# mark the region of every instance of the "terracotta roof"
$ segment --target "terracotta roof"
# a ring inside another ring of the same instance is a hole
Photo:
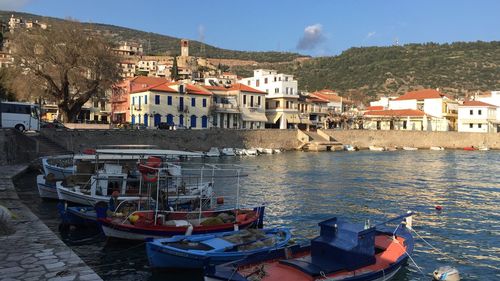
[[[443,94],[436,90],[432,89],[424,89],[422,90],[408,92],[405,94],[395,99],[396,100],[414,100],[433,99],[441,98],[447,95]]]
[[[369,106],[365,109],[369,111],[384,110],[384,106]]]
[[[366,116],[379,116],[398,117],[421,117],[425,115],[424,111],[409,109],[402,109],[400,110],[382,110],[368,111],[363,114]]]
[[[325,100],[335,102],[339,102],[342,100],[344,100],[343,98],[337,95],[333,94],[328,94],[317,92],[313,92],[315,93],[311,93],[311,97],[312,96]],[[346,100],[348,99],[344,99]]]
[[[208,90],[212,90],[227,91],[230,89],[228,88],[227,88],[220,86],[203,85],[199,85],[202,87]]]
[[[237,90],[241,91],[254,93],[259,94],[267,94],[267,93],[254,88],[248,86],[240,83],[235,83],[237,84],[233,84],[229,89],[230,90]]]
[[[200,87],[190,84],[185,84],[187,93],[189,94],[202,95],[212,95],[212,93],[204,89],[200,85]]]
[[[169,92],[170,93],[175,93],[179,92],[169,86],[173,84],[170,82],[165,82],[164,80],[164,82],[156,84],[151,86],[145,87],[139,87],[135,88],[130,92],[133,93],[137,93],[149,91]]]
[[[311,102],[327,103],[330,101],[323,99],[322,99],[318,97],[312,96],[310,96],[306,98],[306,101]]]
[[[480,101],[463,101],[465,102],[461,105],[458,106],[476,107],[474,106],[487,107],[496,107],[496,106],[491,104]]]

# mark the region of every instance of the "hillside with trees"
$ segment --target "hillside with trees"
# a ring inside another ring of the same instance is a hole
[[[348,96],[372,99],[380,95],[398,95],[410,90],[422,88],[439,88],[443,92],[459,97],[481,91],[500,90],[500,41],[493,42],[479,42],[443,44],[430,43],[424,44],[412,44],[401,46],[351,48],[337,56],[316,58],[304,61],[297,61],[289,63],[261,64],[257,66],[245,66],[233,67],[233,71],[242,76],[250,76],[254,68],[270,68],[295,75],[298,80],[300,89],[312,91],[325,88],[334,89]]]
[[[136,42],[142,44],[146,55],[168,55],[173,56],[180,55],[180,38],[173,37],[155,33],[141,31],[123,27],[105,24],[93,23],[82,23],[85,27],[109,38],[116,43],[121,41]],[[270,52],[253,52],[229,50],[215,47],[207,44],[203,44],[203,49],[201,42],[194,40],[190,40],[190,55],[212,58],[239,59],[240,60],[251,60],[259,62],[286,62],[302,57],[308,57],[297,53],[281,52],[268,51]],[[27,20],[37,20],[43,22],[56,22],[67,21],[62,19],[47,17],[26,13],[7,11],[0,11],[0,20],[6,24],[12,15]]]

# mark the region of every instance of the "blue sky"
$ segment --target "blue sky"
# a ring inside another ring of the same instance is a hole
[[[500,40],[500,1],[496,0],[407,0],[311,0],[307,1],[257,0],[251,1],[229,0],[172,1],[90,0],[0,0],[0,9],[20,11],[61,18],[73,18],[83,21],[111,24],[178,37],[196,40],[202,39],[208,44],[227,49],[262,51],[291,51],[315,56],[336,55],[351,47],[360,46],[384,46],[396,44],[421,43],[427,42],[486,41]]]

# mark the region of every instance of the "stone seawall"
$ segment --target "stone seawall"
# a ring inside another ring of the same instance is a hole
[[[121,129],[111,130],[76,130],[54,129],[44,129],[41,134],[68,150],[76,152],[102,145],[138,144],[155,145],[162,149],[207,151],[212,147],[219,147],[248,148],[252,147],[275,148],[281,148],[287,150],[295,149],[299,144],[296,130],[214,130],[178,130],[174,131],[164,130],[125,130]]]
[[[20,132],[14,129],[0,129],[0,165],[13,164],[24,163],[28,162],[36,157],[36,142],[30,139],[25,136]]]
[[[138,144],[156,145],[162,149],[188,150],[207,151],[212,147],[224,147],[247,148],[253,147],[280,148],[287,150],[294,150],[301,144],[297,139],[297,130],[179,130],[175,131],[159,130],[74,130],[46,129],[40,133],[70,151],[79,152],[87,148],[93,148],[100,145]],[[466,146],[487,146],[493,149],[500,149],[500,134],[496,133],[486,134],[482,133],[435,132],[351,130],[340,131],[336,130],[324,130],[324,132],[343,144],[351,144],[362,148],[366,148],[371,145],[384,146],[411,146],[421,148],[427,148],[431,146],[442,146],[446,148],[462,148]]]
[[[343,144],[349,144],[357,146],[361,148],[366,148],[371,145],[392,147],[393,146],[409,146],[421,148],[428,148],[432,146],[440,146],[452,149],[459,149],[468,146],[486,146],[492,149],[500,149],[500,133],[470,133],[448,132],[403,131],[384,131],[362,130],[323,130],[328,134]]]

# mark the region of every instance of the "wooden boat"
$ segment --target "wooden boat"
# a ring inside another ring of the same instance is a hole
[[[170,237],[176,235],[202,234],[228,231],[253,227],[262,227],[262,223],[264,211],[264,205],[253,209],[231,209],[212,211],[186,212],[166,211],[150,210],[152,211],[138,211],[134,212],[126,219],[119,219],[107,217],[103,214],[97,213],[98,220],[106,237],[135,240],[146,240],[152,238],[161,238]]]
[[[256,277],[261,281],[280,280],[308,281],[313,280],[344,280],[354,281],[377,280],[389,280],[405,265],[413,250],[414,242],[411,232],[411,213],[390,220],[384,223],[372,227],[355,224],[336,218],[329,219],[320,223],[320,235],[312,240],[310,246],[285,248],[278,249],[265,253],[257,254],[242,261],[209,268],[206,272],[205,280],[252,280]],[[396,229],[385,226],[388,222],[398,222]],[[400,224],[400,220],[406,220]]]
[[[277,228],[271,229],[249,229],[211,234],[204,234],[188,236],[181,235],[163,239],[156,239],[146,244],[147,253],[150,266],[154,268],[202,268],[208,265],[212,266],[242,259],[249,255],[267,251],[285,246],[289,241],[291,237],[289,229]]]
[[[478,150],[483,151],[489,151],[490,150],[489,147],[483,146],[482,146],[478,148]]]
[[[42,157],[41,159],[43,171],[46,176],[52,174],[54,179],[61,180],[65,178],[65,177],[74,173],[76,169],[73,160],[74,155],[62,155]]]
[[[444,150],[444,147],[438,146],[433,146],[429,148],[431,149],[429,150],[440,151]]]
[[[403,150],[410,151],[414,151],[419,149],[415,147],[403,146]]]
[[[463,150],[468,151],[473,151],[478,150],[476,147],[472,146],[468,147],[464,147]]]
[[[374,146],[369,146],[369,150],[372,151],[385,151],[385,148],[384,147]]]
[[[263,154],[274,154],[274,150],[269,148],[264,148],[262,151]]]

